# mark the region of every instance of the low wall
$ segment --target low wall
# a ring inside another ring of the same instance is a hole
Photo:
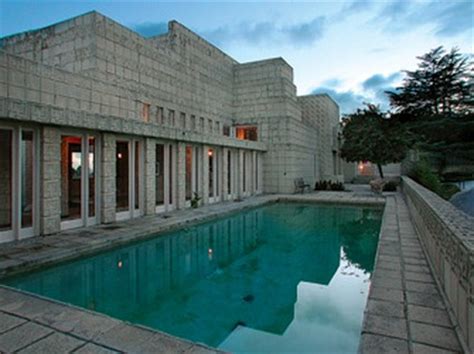
[[[434,193],[415,182],[410,178],[403,176],[402,181],[402,189],[406,198],[412,218],[422,242],[429,257],[436,277],[443,290],[455,319],[461,335],[472,352],[474,352],[474,218],[467,215]]]

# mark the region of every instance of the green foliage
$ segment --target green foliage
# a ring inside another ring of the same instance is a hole
[[[199,197],[199,195],[195,192],[194,191],[194,195],[192,199],[191,200],[191,207],[193,208],[197,208],[199,205],[199,201],[203,198]]]
[[[421,160],[415,167],[410,175],[410,177],[428,189],[434,192],[444,199],[448,200],[455,194],[460,191],[459,187],[451,183],[443,183],[437,173],[433,169],[427,161]]]
[[[325,190],[338,191],[344,191],[345,189],[344,184],[340,182],[336,181],[325,180],[321,180],[321,181],[316,182],[314,190],[320,190],[327,191]]]
[[[429,164],[425,161],[420,161],[415,167],[412,172],[411,177],[416,181],[428,189],[434,192],[439,195],[441,191],[441,182],[439,177],[432,169]]]
[[[416,71],[405,71],[406,77],[402,86],[397,88],[394,92],[387,92],[392,106],[397,113],[407,114],[413,117],[434,114],[450,114],[472,112],[473,102],[470,93],[472,86],[472,75],[473,63],[469,61],[467,56],[462,55],[457,48],[453,48],[450,52],[446,52],[443,47],[438,47],[418,58],[420,62]]]
[[[460,190],[461,189],[457,186],[453,184],[449,183],[445,183],[441,185],[440,196],[445,199],[448,200],[455,194],[459,192]]]
[[[383,179],[381,166],[390,163],[397,163],[403,160],[412,144],[412,138],[406,126],[400,123],[397,117],[389,117],[381,112],[377,106],[367,104],[367,108],[359,109],[354,113],[348,115],[343,118],[342,127],[343,144],[341,150],[341,155],[345,160],[350,162],[369,161],[377,165]]]
[[[383,185],[383,191],[390,192],[395,192],[397,189],[398,183],[394,181],[389,181]]]

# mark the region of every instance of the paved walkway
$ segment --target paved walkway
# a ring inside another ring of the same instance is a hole
[[[219,352],[209,347],[173,337],[163,333],[143,327],[129,324],[103,315],[35,296],[27,295],[17,291],[0,287],[0,352],[11,353],[94,353],[100,354],[125,352],[130,353],[155,353],[216,354]]]
[[[372,280],[364,321],[360,346],[360,353],[385,353],[446,354],[463,352],[432,274],[410,218],[406,204],[401,194],[397,194],[387,198],[377,260]]]

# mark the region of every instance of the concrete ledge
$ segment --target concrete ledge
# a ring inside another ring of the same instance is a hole
[[[370,290],[363,323],[359,352],[364,354],[395,353],[458,353],[463,350],[454,327],[449,318],[442,295],[437,287],[414,227],[411,221],[407,206],[399,193],[387,197],[381,228],[374,271],[372,275]]]
[[[474,218],[469,216],[432,192],[407,177],[402,177],[402,188],[405,195],[412,219],[425,249],[437,280],[447,300],[448,309],[452,315],[456,327],[459,331],[463,340],[471,352],[474,352]]]

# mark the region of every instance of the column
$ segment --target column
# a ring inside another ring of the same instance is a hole
[[[252,185],[251,194],[253,195],[257,194],[257,173],[256,175],[257,167],[257,153],[256,151],[252,151],[251,154],[252,158],[251,162],[252,160]]]
[[[144,215],[151,215],[155,214],[156,194],[156,143],[154,139],[150,138],[146,138],[144,142]]]
[[[43,127],[42,131],[41,148],[41,158],[40,181],[42,193],[42,197],[40,198],[41,208],[40,220],[41,224],[41,234],[46,235],[56,233],[60,231],[61,210],[60,204],[61,196],[61,184],[60,163],[61,159],[60,152],[61,137],[59,129],[51,127]]]
[[[243,198],[243,190],[244,176],[243,171],[244,171],[243,167],[244,159],[244,150],[240,149],[238,151],[238,155],[237,178],[238,183],[237,184],[237,196],[239,199]]]
[[[177,195],[176,196],[176,205],[177,209],[181,209],[185,208],[186,204],[186,198],[185,194],[186,190],[186,163],[185,158],[186,160],[186,144],[180,141],[177,145],[177,153],[176,157],[177,161],[176,186]]]
[[[104,133],[101,140],[102,144],[101,154],[100,175],[100,180],[101,186],[100,193],[101,223],[108,223],[115,222],[116,214],[116,140],[113,134]]]
[[[228,194],[229,195],[230,191],[228,189],[228,153],[229,149],[227,148],[223,148],[222,151],[222,180],[222,186],[221,190],[222,194],[222,200],[226,202],[229,198]]]
[[[202,178],[200,182],[201,182],[202,200],[202,204],[205,205],[209,203],[209,157],[208,153],[209,149],[209,146],[205,145],[203,146],[202,161]]]

